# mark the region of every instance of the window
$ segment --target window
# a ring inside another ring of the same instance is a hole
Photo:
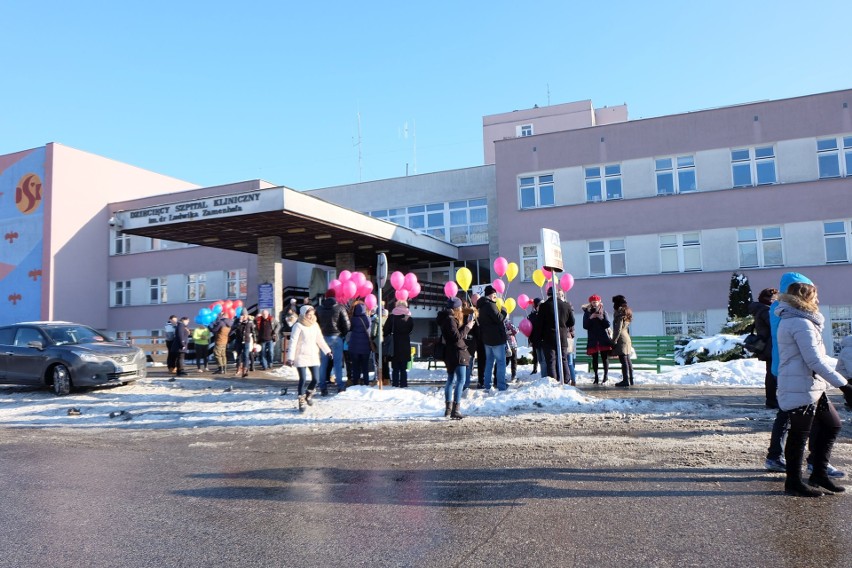
[[[521,137],[533,136],[533,124],[526,124],[526,125],[522,125],[518,127],[518,135]]]
[[[840,138],[832,138],[817,140],[817,153],[819,168],[819,175],[820,179],[843,177],[852,174],[852,135]]]
[[[614,164],[601,167],[599,166],[585,168],[586,191],[587,195],[587,202],[597,202],[618,199],[622,199],[622,185],[620,164]]]
[[[553,179],[553,174],[539,176],[525,177],[520,178],[519,187],[521,209],[525,209],[552,206],[555,204],[555,199]]]
[[[532,275],[535,270],[539,268],[540,262],[538,248],[539,250],[539,245],[535,244],[529,245],[521,245],[521,277],[522,281],[528,282],[532,282]]]
[[[677,193],[683,193],[697,191],[694,157],[690,155],[688,156],[679,156],[675,158],[664,158],[655,160],[656,167],[657,195],[669,195]]]
[[[763,228],[747,228],[738,230],[738,238],[740,268],[783,266],[782,236],[780,227],[765,227]]]
[[[698,271],[702,270],[701,261],[700,232],[682,234],[660,235],[661,272],[679,272]]]
[[[113,334],[117,342],[132,343],[132,331],[118,331]]]
[[[187,275],[186,300],[188,302],[201,301],[206,300],[206,273],[199,274],[191,274]]]
[[[245,299],[247,296],[247,270],[245,269],[230,270],[226,274],[226,299]]]
[[[732,150],[731,154],[733,183],[733,188],[747,187],[757,185],[776,184],[774,146],[761,147]]]
[[[130,306],[131,281],[117,281],[113,283],[113,306]]]
[[[624,239],[614,239],[612,240],[589,241],[588,245],[589,257],[589,272],[590,276],[599,276],[626,275],[626,256]]]
[[[450,232],[450,242],[455,245],[488,243],[487,235],[488,231],[487,222],[487,203],[485,198],[480,199],[451,202],[449,204]]]
[[[457,245],[488,243],[488,227],[487,198],[481,198],[445,203],[438,203],[380,210],[368,211],[369,216],[382,219],[423,232],[441,240],[447,240]]]
[[[131,242],[130,235],[117,231],[113,231],[114,255],[120,255],[129,254],[131,251]]]
[[[852,305],[838,305],[829,307],[829,317],[831,325],[833,344],[833,355],[838,356],[843,338],[852,334]]]
[[[149,302],[151,304],[158,304],[167,303],[168,299],[167,294],[167,278],[165,277],[149,278],[150,287]]]
[[[706,331],[706,311],[675,312],[665,311],[663,313],[665,335],[677,336],[699,337],[705,335]]]
[[[826,258],[826,263],[844,263],[849,261],[848,243],[852,240],[849,237],[848,224],[844,221],[833,221],[824,223]]]

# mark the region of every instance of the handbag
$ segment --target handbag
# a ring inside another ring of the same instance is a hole
[[[395,320],[392,320],[392,328],[391,332],[388,336],[383,338],[382,347],[383,356],[392,359],[394,356],[394,343],[393,339],[395,323]]]
[[[751,332],[744,340],[744,347],[749,351],[757,355],[761,355],[765,350],[767,345],[765,340],[761,337]]]

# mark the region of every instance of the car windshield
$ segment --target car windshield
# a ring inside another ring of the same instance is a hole
[[[51,326],[44,329],[47,334],[56,345],[68,345],[98,342],[107,342],[112,340],[110,338],[86,326],[68,325],[66,326]]]

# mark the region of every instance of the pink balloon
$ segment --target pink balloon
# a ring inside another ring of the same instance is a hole
[[[376,296],[372,294],[367,294],[364,300],[365,307],[370,311],[374,310],[377,306],[377,300]]]
[[[457,296],[458,292],[458,287],[456,283],[452,281],[447,281],[444,286],[444,293],[447,298],[453,298]]]
[[[415,298],[420,294],[421,290],[421,286],[418,282],[414,282],[414,283],[409,290],[409,298],[411,299]]]
[[[552,274],[552,272],[548,269],[543,267],[542,269],[541,267],[542,272],[546,278],[547,279],[549,280],[551,278]]]
[[[398,301],[404,301],[408,300],[409,296],[409,291],[404,289],[400,289],[395,291],[395,296]]]
[[[527,337],[529,337],[531,333],[533,328],[532,323],[529,319],[525,318],[518,324],[518,329]]]
[[[402,287],[410,291],[414,285],[418,283],[417,276],[413,273],[407,273],[404,278],[404,283]]]
[[[499,257],[494,261],[493,265],[495,273],[500,277],[504,276],[508,266],[508,261],[503,257]]]
[[[525,294],[520,294],[517,298],[517,302],[518,306],[522,309],[526,309],[529,305],[530,301],[529,297]]]
[[[364,274],[360,272],[353,272],[350,277],[350,280],[354,282],[359,289],[365,282],[366,278]]]
[[[367,281],[358,287],[357,296],[355,297],[362,297],[366,298],[370,294],[371,294],[373,290],[373,286],[372,282]]]
[[[344,270],[339,273],[338,278],[339,279],[341,283],[347,282],[351,278],[352,274],[349,270]]]
[[[357,292],[357,287],[355,283],[350,280],[345,282],[341,285],[341,289],[344,291],[346,298],[345,302],[350,299],[354,298]]]
[[[337,279],[332,279],[334,280],[331,280],[327,288],[337,291],[337,290],[341,285],[341,281]]]
[[[390,281],[393,289],[399,291],[404,286],[405,276],[401,272],[396,271],[391,274]]]
[[[569,273],[565,273],[560,280],[560,285],[562,289],[567,292],[573,287],[574,283],[574,277]]]
[[[492,283],[492,285],[499,294],[503,294],[505,290],[505,283],[500,279],[495,279]]]

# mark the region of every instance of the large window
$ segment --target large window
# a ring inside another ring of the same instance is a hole
[[[586,197],[588,202],[596,202],[620,199],[622,198],[622,184],[620,164],[613,164],[604,166],[586,167],[585,171]]]
[[[614,239],[610,240],[589,241],[588,245],[589,259],[589,272],[590,276],[599,276],[626,275],[626,255],[624,239]]]
[[[669,195],[677,193],[683,193],[697,191],[696,176],[694,158],[692,155],[682,156],[656,159],[655,162],[656,171],[657,195]]]
[[[700,232],[682,234],[660,235],[660,242],[661,272],[679,272],[698,271],[702,270],[701,259]]]
[[[114,255],[120,255],[129,254],[131,251],[131,239],[130,235],[117,231],[113,231],[114,236],[113,241]]]
[[[226,287],[227,299],[245,299],[247,296],[247,269],[237,269],[226,272]]]
[[[539,250],[539,245],[536,244],[521,245],[521,277],[522,281],[531,282],[533,272],[540,267]]]
[[[731,150],[733,184],[734,188],[773,184],[777,182],[775,167],[774,147],[770,146]]]
[[[201,273],[199,274],[191,274],[187,275],[186,297],[186,301],[191,302],[202,301],[206,300],[206,281],[207,277],[206,273]]]
[[[852,136],[845,136],[847,137],[822,139],[817,141],[817,153],[819,168],[819,177],[822,179],[829,178],[844,177],[852,174]]]
[[[552,174],[538,176],[524,177],[520,178],[519,183],[519,191],[520,209],[526,209],[553,206],[555,202],[554,183]]]
[[[532,136],[534,132],[532,124],[526,124],[517,127],[518,136],[525,137]]]
[[[149,302],[151,304],[160,304],[167,303],[168,299],[167,288],[167,278],[165,277],[149,278],[150,287]]]
[[[831,306],[829,310],[829,317],[831,325],[833,344],[833,352],[836,357],[839,352],[843,338],[852,334],[852,305],[839,305],[835,306]]]
[[[447,203],[438,203],[369,211],[370,216],[386,220],[430,235],[457,245],[488,243],[488,218],[486,197]]]
[[[665,334],[677,337],[699,337],[706,334],[706,311],[690,311],[684,312],[664,311],[663,314]]]
[[[129,306],[131,299],[131,281],[117,281],[113,282],[113,306]]]
[[[781,227],[764,227],[762,228],[746,228],[738,230],[739,263],[741,268],[774,267],[784,265]]]
[[[845,221],[833,221],[824,223],[824,228],[826,259],[826,263],[844,263],[849,261],[849,251],[850,233],[848,228],[850,223]]]

